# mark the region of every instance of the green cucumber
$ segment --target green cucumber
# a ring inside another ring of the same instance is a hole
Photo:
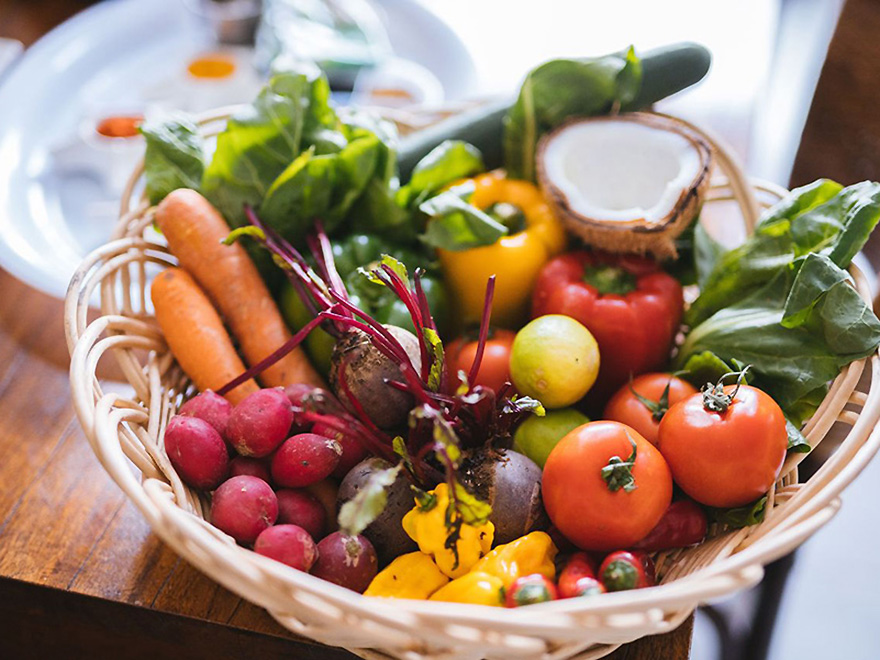
[[[442,141],[449,139],[463,140],[472,144],[481,150],[487,169],[493,169],[501,166],[503,161],[503,120],[510,106],[510,99],[488,104],[445,120],[431,127],[407,137],[401,141],[398,156],[401,180],[406,181],[417,163]],[[643,108],[699,82],[708,72],[711,61],[711,53],[704,47],[696,43],[684,42],[650,50],[641,55],[642,83],[636,99],[624,109],[633,110]]]

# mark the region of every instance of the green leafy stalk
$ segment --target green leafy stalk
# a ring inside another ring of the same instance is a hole
[[[204,144],[196,123],[188,116],[182,113],[174,113],[157,120],[145,122],[140,129],[146,140],[145,167],[146,192],[151,204],[158,204],[167,194],[179,188],[200,189],[204,168]]]
[[[571,117],[581,117],[607,113],[616,106],[626,110],[636,98],[642,83],[642,64],[632,48],[599,58],[551,60],[532,70],[525,79],[516,102],[509,111],[504,121],[504,147],[505,165],[510,177],[535,181],[535,158],[538,142],[543,135]]]
[[[391,468],[375,471],[352,499],[344,503],[340,509],[338,519],[340,530],[348,536],[354,536],[359,534],[375,520],[384,510],[387,503],[387,490],[396,480],[402,468],[402,463]]]
[[[766,510],[767,496],[763,496],[755,502],[744,506],[730,509],[709,509],[708,514],[709,520],[716,523],[723,524],[731,528],[736,529],[757,524],[764,520]]]

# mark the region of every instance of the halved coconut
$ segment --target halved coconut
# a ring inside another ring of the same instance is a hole
[[[537,171],[541,188],[569,229],[591,245],[611,252],[652,253],[660,259],[677,255],[674,241],[698,215],[709,181],[712,164],[712,152],[708,143],[688,126],[675,118],[649,113],[630,113],[621,115],[571,120],[549,133],[540,141],[537,154]]]

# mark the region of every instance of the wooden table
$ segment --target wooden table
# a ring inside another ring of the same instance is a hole
[[[71,407],[68,382],[68,357],[62,326],[62,303],[37,292],[0,270],[0,610],[0,658],[91,657],[157,658],[167,654],[176,658],[350,658],[352,654],[295,637],[272,620],[266,612],[221,587],[178,558],[152,532],[140,514],[105,473],[91,452]],[[67,16],[91,3],[87,0],[0,0],[0,35],[30,43]],[[618,651],[613,658],[678,660],[688,657],[692,618],[676,632],[636,642]]]
[[[71,408],[68,386],[68,358],[62,327],[62,303],[39,293],[0,270],[0,658],[87,657],[156,658],[163,652],[178,658],[243,658],[247,657],[346,658],[351,654],[292,637],[261,610],[215,584],[177,557],[154,536],[137,510],[126,499],[93,457]],[[797,178],[813,177],[813,165],[821,162],[823,174],[848,182],[862,176],[878,176],[880,150],[867,148],[880,138],[880,122],[861,99],[877,93],[874,83],[880,63],[880,43],[873,39],[871,25],[880,26],[880,6],[870,0],[850,0],[841,20],[795,170]],[[0,34],[30,43],[55,24],[91,2],[87,0],[0,0]],[[681,660],[688,657],[693,621],[692,617],[678,631],[626,645],[612,658]],[[852,118],[828,122],[828,113]],[[863,88],[853,88],[850,82],[867,81]]]

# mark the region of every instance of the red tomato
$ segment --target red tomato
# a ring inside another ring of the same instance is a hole
[[[517,333],[507,330],[499,329],[491,331],[485,346],[479,370],[473,385],[481,385],[491,389],[498,393],[505,383],[510,382],[510,358],[511,348]],[[478,341],[463,336],[456,339],[446,348],[446,359],[449,381],[455,385],[459,384],[458,375],[459,370],[469,373],[475,357],[478,345]]]
[[[709,506],[727,508],[742,506],[762,497],[777,479],[787,451],[787,436],[783,412],[769,395],[754,387],[729,385],[723,388],[723,393],[733,398],[724,412],[713,412],[704,405],[704,394],[696,394],[671,407],[660,424],[658,448],[668,463],[677,484],[696,501]]]
[[[658,440],[660,421],[668,409],[677,402],[697,393],[697,389],[685,381],[665,373],[650,373],[637,377],[617,391],[605,407],[604,418],[631,426],[650,442],[656,446]],[[652,407],[637,398],[636,393],[657,405]],[[664,401],[667,385],[669,389]]]
[[[583,550],[612,550],[633,545],[646,536],[658,523],[671,502],[672,492],[672,478],[666,462],[656,448],[632,428],[614,421],[600,421],[582,425],[565,436],[550,453],[543,472],[542,493],[546,510],[553,523],[564,536]]]

